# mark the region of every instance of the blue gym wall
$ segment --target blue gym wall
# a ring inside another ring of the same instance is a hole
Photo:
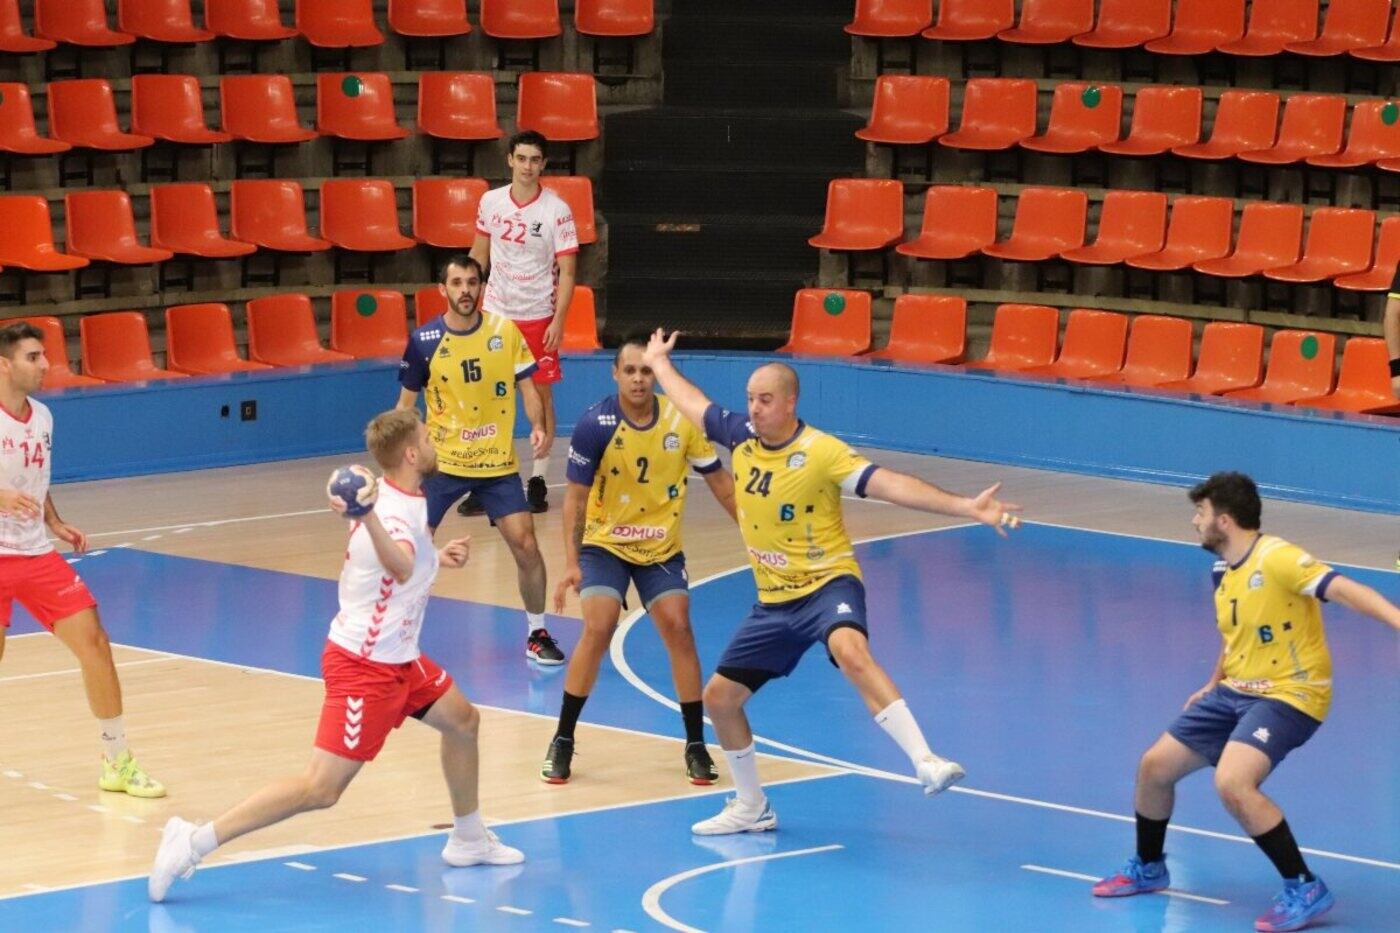
[[[854,443],[959,458],[1182,485],[1223,468],[1251,473],[1270,496],[1373,511],[1400,513],[1400,425],[1392,419],[1340,415],[972,373],[946,367],[908,368],[845,361],[793,360],[803,382],[800,412],[809,421]],[[396,361],[376,361],[138,386],[75,390],[43,396],[56,415],[55,482],[64,482],[363,451],[361,430],[370,417],[396,402]],[[678,354],[682,370],[721,404],[742,408],[747,376],[768,354]],[[567,379],[556,400],[561,435],[568,432],[581,410],[612,390],[610,354],[566,356]],[[256,419],[241,420],[245,402],[256,403]]]

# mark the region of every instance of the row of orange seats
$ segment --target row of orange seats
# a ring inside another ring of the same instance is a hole
[[[1287,52],[1312,57],[1348,55],[1379,63],[1400,61],[1400,33],[1389,0],[1330,0],[1320,26],[1320,0],[1257,0],[1250,5],[1247,21],[1245,0],[1099,0],[1096,20],[1094,0],[1022,0],[1019,22],[1013,0],[940,0],[936,24],[933,15],[933,0],[856,0],[853,20],[846,28],[847,33],[874,38],[922,37],[946,41],[972,41],[990,39],[1025,45],[1046,45],[1070,42],[1083,47],[1114,49],[1141,47],[1156,54],[1197,56],[1216,51],[1234,56],[1265,57]]]
[[[315,129],[300,124],[291,82],[285,75],[267,74],[222,77],[220,84],[222,130],[211,130],[206,123],[199,78],[188,75],[138,75],[131,78],[130,133],[120,129],[112,87],[106,79],[77,79],[51,82],[46,86],[50,137],[38,135],[29,88],[21,83],[0,83],[0,151],[35,156],[59,153],[74,147],[108,151],[131,151],[152,145],[157,140],[176,144],[207,145],[237,141],[264,144],[294,144],[322,136],[359,141],[390,141],[411,135],[397,122],[390,78],[384,73],[318,73]],[[494,82],[490,73],[427,72],[420,74],[417,119],[418,131],[435,138],[460,141],[484,141],[504,135],[497,123]],[[600,135],[594,79],[587,74],[532,72],[520,74],[516,121],[518,129],[538,131],[550,141],[578,143]]]
[[[888,179],[838,179],[830,182],[823,230],[808,241],[814,247],[842,251],[875,251],[894,246],[898,253],[929,260],[956,260],[978,253],[1001,259],[1034,262],[1058,258],[1085,265],[1124,265],[1161,272],[1187,269],[1220,277],[1241,278],[1260,274],[1280,282],[1313,283],[1331,280],[1338,288],[1379,292],[1390,286],[1400,261],[1400,215],[1385,218],[1376,237],[1376,213],[1370,210],[1326,207],[1312,210],[1304,240],[1305,212],[1301,205],[1266,202],[1246,203],[1232,244],[1234,201],[1221,197],[1177,196],[1170,204],[1165,193],[1142,191],[1109,191],[1103,200],[1094,243],[1086,245],[1088,201],[1085,191],[1070,188],[1028,187],[1020,190],[1010,237],[998,239],[998,193],[992,188],[972,186],[932,186],[926,192],[921,234],[904,241],[904,191],[901,181]]]
[[[1168,152],[1196,160],[1236,159],[1266,165],[1306,164],[1319,167],[1353,168],[1375,163],[1385,170],[1400,172],[1400,103],[1382,100],[1359,101],[1353,108],[1347,132],[1347,99],[1338,95],[1292,94],[1284,104],[1274,92],[1233,90],[1221,93],[1208,141],[1202,142],[1203,89],[1189,86],[1147,86],[1136,92],[1128,137],[1122,138],[1123,89],[1117,85],[1067,82],[1055,86],[1046,131],[1037,134],[1037,83],[1032,79],[976,78],[966,81],[959,129],[950,133],[950,83],[947,78],[912,75],[882,75],[877,79],[870,121],[855,134],[866,141],[895,145],[925,145],[936,139],[940,146],[968,150],[1004,150],[1016,146],[1038,152],[1073,154],[1092,150],[1124,156],[1156,156]]]
[[[1183,318],[1148,315],[1134,317],[1100,310],[1072,309],[1060,343],[1058,309],[1039,305],[1005,304],[996,309],[989,351],[982,359],[966,363],[966,302],[961,297],[907,294],[896,299],[888,346],[868,357],[903,363],[965,365],[967,369],[1013,372],[1023,375],[1080,380],[1343,411],[1400,414],[1400,401],[1391,389],[1386,346],[1382,339],[1351,337],[1344,347],[1340,375],[1335,372],[1336,337],[1329,333],[1284,330],[1274,333],[1265,372],[1263,327],[1247,323],[1213,322],[1205,324],[1193,373],[1193,325]],[[866,354],[872,343],[870,294],[863,291],[803,289],[795,296],[791,339],[780,351],[812,355],[844,357]]]
[[[205,28],[194,26],[191,0],[117,0],[117,30],[110,29],[104,0],[34,0],[34,37],[24,32],[17,0],[0,0],[0,51],[21,54],[47,51],[60,43],[83,47],[118,47],[140,40],[177,44],[196,44],[219,38],[250,41],[276,41],[302,36],[313,46],[327,48],[373,47],[386,41],[373,16],[372,0],[295,0],[295,26],[283,25],[278,0],[203,0]],[[557,0],[480,0],[479,24],[489,37],[509,40],[549,39],[563,33]],[[466,0],[388,0],[388,23],[390,30],[407,37],[449,37],[471,33]],[[575,29],[581,34],[601,37],[646,35],[654,28],[653,0],[575,0]]]
[[[293,179],[237,180],[229,186],[230,237],[223,234],[213,191],[206,183],[182,183],[154,186],[150,189],[150,247],[139,243],[130,196],[123,190],[76,190],[65,195],[65,250],[57,249],[47,199],[23,195],[0,197],[0,266],[39,272],[67,271],[98,261],[128,265],[149,265],[180,255],[216,259],[246,256],[260,250],[293,253],[311,253],[336,248],[360,252],[389,252],[414,248],[420,244],[447,249],[469,249],[475,239],[477,203],[488,187],[486,180],[470,178],[419,178],[413,184],[413,237],[401,233],[394,184],[384,179],[333,179],[323,182],[319,192],[320,238],[309,234],[303,187]],[[597,241],[591,181],[583,176],[543,176],[541,182],[567,202],[573,210],[580,246]]]
[[[248,360],[239,356],[229,305],[212,303],[172,306],[165,310],[166,340],[166,368],[156,365],[144,314],[135,310],[88,315],[78,319],[83,374],[72,371],[61,321],[53,316],[6,319],[3,326],[26,320],[42,330],[50,369],[43,385],[47,389],[72,388],[114,382],[138,382],[400,356],[409,337],[404,293],[389,289],[342,290],[332,294],[329,350],[321,343],[310,298],[302,293],[285,293],[247,301]],[[576,286],[567,317],[563,345],[564,350],[598,350],[594,296],[589,286]],[[422,288],[414,295],[416,326],[421,326],[446,311],[446,299],[438,285]]]

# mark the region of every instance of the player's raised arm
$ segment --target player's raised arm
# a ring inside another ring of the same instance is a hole
[[[658,328],[649,340],[644,356],[644,363],[651,368],[665,393],[686,418],[703,429],[705,412],[711,404],[710,399],[697,387],[686,379],[676,368],[669,357],[675,346],[680,331],[672,331],[668,338],[663,328]]]
[[[1376,590],[1342,575],[1337,575],[1328,582],[1325,592],[1325,598],[1354,611],[1371,617],[1400,631],[1400,608],[1391,603]]]
[[[1022,508],[1014,503],[1003,502],[995,497],[1001,483],[995,483],[974,497],[959,496],[915,477],[882,467],[877,467],[866,482],[864,492],[868,497],[924,512],[935,512],[968,519],[992,526],[1004,537],[1006,527],[1014,527],[1020,523],[1015,514]]]

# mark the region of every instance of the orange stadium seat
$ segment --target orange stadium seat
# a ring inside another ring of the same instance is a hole
[[[104,380],[77,374],[72,370],[67,351],[67,344],[61,322],[55,316],[35,316],[33,317],[11,318],[4,321],[5,326],[23,322],[31,324],[43,333],[42,341],[49,366],[43,380],[43,389],[48,390],[99,385],[104,384]]]
[[[30,54],[42,52],[55,48],[57,43],[51,39],[37,38],[24,32],[19,8],[18,0],[0,0],[0,52],[15,54]]]
[[[1347,105],[1345,97],[1329,95],[1297,94],[1289,98],[1285,104],[1281,127],[1276,142],[1268,148],[1240,152],[1238,157],[1244,161],[1273,165],[1289,164],[1313,156],[1324,156],[1338,153],[1342,149]]]
[[[364,141],[388,141],[408,137],[409,131],[397,123],[391,84],[387,73],[322,73],[317,75],[316,128],[323,135],[344,139]]]
[[[298,31],[313,47],[338,49],[379,46],[386,40],[375,23],[371,0],[296,0],[295,20]]]
[[[1230,90],[1220,94],[1210,138],[1205,142],[1173,147],[1172,152],[1183,157],[1207,160],[1218,160],[1235,157],[1243,152],[1264,150],[1272,146],[1277,138],[1277,124],[1280,101],[1278,95],[1270,92]]]
[[[869,354],[869,358],[906,363],[935,364],[955,364],[963,361],[966,350],[966,300],[960,296],[915,294],[902,294],[895,301],[888,342],[884,348]]]
[[[312,236],[308,230],[303,187],[294,180],[277,179],[259,180],[242,179],[231,182],[229,196],[232,238],[265,249],[278,252],[307,253],[324,251],[331,247],[330,241]]]
[[[922,32],[923,38],[946,41],[973,41],[989,39],[1013,25],[1015,16],[1014,0],[940,0],[936,24]]]
[[[150,136],[123,132],[118,125],[114,97],[110,83],[104,79],[77,79],[51,82],[47,85],[48,109],[51,135],[75,147],[112,151],[129,151],[153,145],[154,141]]]
[[[1050,364],[1055,358],[1058,338],[1059,316],[1056,309],[1047,306],[1018,304],[1002,304],[996,309],[988,354],[984,357],[966,364],[969,369],[987,369],[1012,371]]]
[[[1315,155],[1306,158],[1307,164],[1320,167],[1352,168],[1400,156],[1400,121],[1394,120],[1387,124],[1384,118],[1385,108],[1391,104],[1386,101],[1368,100],[1357,103],[1353,109],[1346,145],[1342,151],[1333,154]]]
[[[1382,160],[1377,163],[1377,167],[1384,171],[1393,172],[1400,172],[1400,158]]]
[[[1268,57],[1280,54],[1288,44],[1312,39],[1317,36],[1319,0],[1270,0],[1269,3],[1252,3],[1245,33],[1240,39],[1221,45],[1217,51],[1230,55],[1253,57]]]
[[[1247,204],[1241,215],[1238,234],[1233,252],[1226,257],[1196,262],[1192,266],[1196,271],[1216,276],[1241,278],[1297,262],[1301,255],[1304,212],[1300,205],[1254,202]]]
[[[137,236],[132,205],[129,195],[123,190],[71,190],[65,195],[66,247],[71,253],[88,259],[127,265],[144,265],[162,262],[173,257],[171,250],[142,246]]]
[[[997,233],[997,192],[993,188],[964,186],[934,185],[926,191],[921,234],[916,238],[895,247],[898,253],[919,258],[942,260],[961,259],[978,252],[995,242]]]
[[[1183,318],[1152,315],[1142,315],[1133,319],[1129,333],[1124,366],[1119,371],[1097,376],[1081,377],[1093,381],[1142,387],[1152,387],[1189,378],[1191,368],[1193,335],[1191,322]]]
[[[185,374],[157,367],[153,358],[145,315],[135,310],[85,315],[79,319],[80,344],[84,374],[109,382],[137,382],[186,378]]]
[[[305,294],[289,293],[253,299],[246,304],[249,359],[275,366],[298,366],[349,361],[353,358],[347,354],[325,349],[321,344],[310,299]]]
[[[221,128],[235,140],[263,144],[295,144],[316,138],[320,134],[300,124],[290,78],[279,73],[221,77],[220,83]]]
[[[579,34],[597,37],[636,37],[651,34],[655,24],[654,0],[576,0],[574,8],[575,16],[575,29]],[[932,0],[921,0],[927,8]]]
[[[129,34],[112,30],[109,26],[104,0],[34,0],[34,23],[36,35],[42,38],[71,45],[91,47],[115,47],[134,43],[137,39]]]
[[[388,22],[391,29],[400,35],[423,38],[459,36],[469,34],[472,28],[469,20],[466,0],[388,0]]]
[[[213,39],[215,35],[211,31],[194,26],[191,0],[117,0],[117,21],[119,30],[143,40],[176,44],[190,44],[206,42]]]
[[[1090,32],[1094,26],[1094,0],[1022,0],[1019,21],[1015,27],[1000,31],[996,36],[999,40],[1016,44],[1057,44],[1069,41],[1072,37]]]
[[[0,86],[0,151],[21,155],[42,156],[68,151],[71,147],[67,142],[38,135],[36,127],[33,103],[26,84],[15,82],[2,82]]]
[[[1122,90],[1120,86],[1065,82],[1055,86],[1046,133],[1021,140],[1021,147],[1035,151],[1068,154],[1076,154],[1118,140],[1121,132]]]
[[[829,182],[824,225],[819,233],[808,240],[809,245],[828,250],[859,251],[880,250],[899,242],[903,235],[903,185],[897,179],[835,179]]]
[[[871,341],[871,297],[868,292],[851,290],[806,288],[798,291],[795,296],[790,340],[778,352],[837,357],[853,356],[869,349]]]
[[[403,235],[399,226],[395,189],[390,181],[371,179],[347,179],[325,181],[320,190],[320,236],[339,248],[361,252],[382,252],[412,249],[417,241]]]
[[[1284,330],[1275,333],[1270,343],[1269,359],[1263,383],[1255,387],[1231,390],[1220,394],[1229,398],[1263,402],[1288,403],[1329,394],[1332,390],[1335,364],[1335,334],[1308,331]]]
[[[592,182],[588,176],[546,175],[540,178],[541,184],[565,201],[569,207],[574,218],[579,246],[587,245],[597,241],[597,233]]]
[[[1036,131],[1037,86],[1035,81],[1028,79],[972,78],[965,83],[960,124],[958,130],[939,137],[938,144],[959,149],[994,150],[1007,149],[1034,135]]]
[[[1042,261],[1079,247],[1084,243],[1087,210],[1087,196],[1082,189],[1026,187],[1019,194],[1011,236],[1006,240],[996,242],[982,250],[983,254],[1006,260],[1027,261]]]
[[[1204,54],[1242,38],[1245,30],[1245,0],[1176,0],[1175,16],[1171,32],[1167,36],[1144,43],[1148,51],[1159,54],[1194,56]]]
[[[469,249],[475,240],[478,201],[488,188],[486,180],[475,178],[421,178],[415,180],[413,186],[413,236],[421,243],[440,248]]]
[[[386,289],[339,290],[332,295],[331,338],[329,343],[332,349],[360,359],[402,356],[408,337],[406,305],[403,293]]]
[[[1119,263],[1131,257],[1158,252],[1163,248],[1167,221],[1167,196],[1161,193],[1140,191],[1109,191],[1103,199],[1096,238],[1094,244],[1063,252],[1061,258],[1080,264],[1106,265]]]
[[[1203,90],[1196,87],[1172,86],[1148,86],[1140,89],[1133,97],[1133,109],[1130,129],[1127,138],[1100,143],[1097,147],[1101,152],[1126,156],[1153,156],[1160,155],[1175,147],[1195,144],[1200,138],[1203,101]]]
[[[193,375],[206,375],[270,369],[270,365],[240,358],[237,351],[230,309],[223,303],[203,303],[168,307],[165,312],[167,365],[172,370]]]
[[[1160,251],[1126,258],[1125,263],[1131,267],[1159,271],[1178,271],[1201,261],[1221,258],[1230,254],[1233,225],[1233,202],[1230,198],[1190,196],[1182,196],[1173,201],[1164,247]]]
[[[1349,54],[1358,59],[1380,62],[1395,62],[1400,61],[1400,7],[1397,7],[1392,16],[1388,37],[1385,42],[1368,48],[1351,50]]]
[[[871,142],[895,145],[924,145],[948,131],[950,84],[947,78],[918,75],[881,75],[877,78],[869,123],[854,134],[859,138]]]
[[[933,0],[856,0],[853,18],[844,28],[849,34],[872,38],[898,38],[915,36],[931,25],[933,18]]]
[[[1342,411],[1381,414],[1400,414],[1400,401],[1392,387],[1388,364],[1389,354],[1384,340],[1379,338],[1350,337],[1344,346],[1340,369],[1335,390],[1326,395],[1298,400],[1292,404],[1314,408]]]
[[[1287,43],[1286,50],[1292,53],[1307,56],[1334,56],[1357,50],[1373,48],[1385,43],[1393,0],[1329,0],[1321,33],[1314,38]]]
[[[1172,0],[1100,0],[1097,24],[1093,30],[1073,37],[1071,41],[1076,45],[1095,48],[1124,49],[1136,47],[1169,34],[1171,27]]]
[[[1264,270],[1265,277],[1272,280],[1297,283],[1321,282],[1341,275],[1362,272],[1370,266],[1375,232],[1375,213],[1368,210],[1337,208],[1318,208],[1312,212],[1302,257],[1294,264]]]
[[[518,130],[535,130],[552,142],[578,142],[597,138],[600,133],[597,109],[595,81],[592,75],[554,72],[527,72],[520,75],[518,84],[517,125]]]
[[[415,326],[422,327],[430,321],[443,315],[448,309],[447,297],[439,285],[430,285],[418,289],[414,294]]]
[[[1128,316],[1114,312],[1075,308],[1069,314],[1059,355],[1053,363],[1021,369],[1024,374],[1058,378],[1083,378],[1108,375],[1120,371],[1124,363],[1129,321]]]
[[[177,254],[214,259],[241,257],[256,252],[257,246],[224,237],[221,231],[213,193],[209,185],[200,183],[181,183],[155,186],[150,189],[150,240],[153,247],[168,249]]]
[[[479,23],[486,34],[496,39],[527,40],[551,38],[562,34],[562,29],[557,0],[481,0]]]
[[[1260,382],[1263,369],[1263,328],[1255,324],[1214,321],[1207,323],[1202,334],[1195,373],[1188,379],[1160,384],[1160,388],[1203,394],[1219,394],[1230,390],[1255,386]]]
[[[16,267],[30,271],[43,272],[67,271],[88,266],[88,259],[62,252],[55,246],[52,224],[47,200],[41,196],[22,195],[18,196],[0,196],[0,267]]]
[[[211,129],[206,125],[199,79],[189,75],[139,74],[131,78],[130,112],[132,132],[162,141],[193,145],[210,145],[232,141],[229,134]]]
[[[497,121],[494,78],[487,72],[425,72],[420,75],[417,118],[419,132],[441,139],[477,141],[495,139],[504,135]]]
[[[276,41],[298,36],[298,30],[282,22],[278,0],[204,0],[205,27],[219,37],[245,41]]]
[[[1344,289],[1362,291],[1387,291],[1394,280],[1397,268],[1400,264],[1400,216],[1391,216],[1382,221],[1377,241],[1374,261],[1367,271],[1340,276],[1332,281],[1335,286]]]
[[[595,295],[590,287],[583,285],[575,285],[565,320],[565,330],[561,343],[561,349],[572,351],[590,351],[602,349],[597,332],[596,309]]]

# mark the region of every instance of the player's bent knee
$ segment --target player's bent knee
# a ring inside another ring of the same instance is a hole
[[[344,788],[336,782],[311,777],[308,781],[304,799],[305,808],[311,810],[327,809],[334,806],[342,795]]]

